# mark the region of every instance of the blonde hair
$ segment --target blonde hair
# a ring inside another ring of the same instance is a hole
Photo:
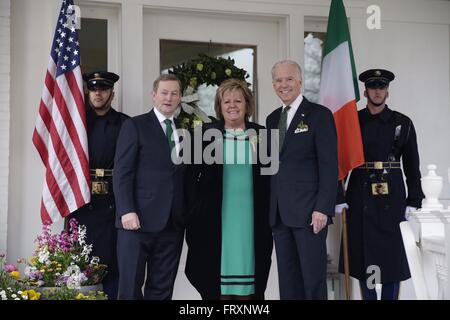
[[[252,116],[255,110],[255,104],[253,95],[251,90],[249,89],[244,81],[237,79],[228,79],[222,83],[216,91],[215,102],[214,108],[216,113],[217,119],[224,120],[221,110],[221,105],[225,92],[235,90],[239,90],[242,94],[245,100],[246,111],[245,118],[247,121],[251,115]]]

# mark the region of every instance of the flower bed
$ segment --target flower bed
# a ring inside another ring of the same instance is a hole
[[[0,299],[9,300],[37,299],[42,298],[55,300],[76,299],[106,299],[106,295],[102,292],[97,290],[82,293],[82,287],[99,285],[106,274],[106,265],[100,264],[99,257],[89,257],[93,246],[86,243],[86,227],[77,223],[75,219],[70,219],[69,224],[69,230],[52,236],[49,226],[43,226],[43,232],[36,240],[37,247],[32,257],[26,262],[25,277],[22,279],[15,265],[7,264],[5,256],[0,256],[1,267],[0,276]]]

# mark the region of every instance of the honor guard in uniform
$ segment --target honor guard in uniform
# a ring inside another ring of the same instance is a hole
[[[360,281],[362,295],[365,300],[377,299],[374,280],[378,278],[382,285],[381,299],[392,300],[398,299],[400,282],[411,277],[401,235],[399,223],[405,220],[408,213],[420,207],[424,197],[421,186],[421,175],[419,165],[419,157],[415,130],[411,119],[401,113],[392,110],[385,104],[389,94],[389,84],[395,77],[392,72],[381,69],[371,69],[360,74],[359,78],[365,85],[364,95],[367,99],[367,108],[358,111],[366,163],[352,171],[347,189],[346,200],[348,207],[348,225],[349,269],[350,275]],[[341,253],[340,269],[343,273],[343,257]],[[407,195],[404,186],[403,172],[406,177]]]
[[[113,109],[110,104],[114,98],[114,83],[118,81],[119,76],[111,72],[97,71],[83,75],[88,90],[87,99],[87,125],[91,186],[91,202],[73,213],[72,217],[87,228],[87,243],[93,245],[92,256],[99,256],[100,263],[108,265],[107,274],[103,282],[103,290],[108,295],[108,299],[116,299],[118,288],[118,273],[116,247],[117,233],[115,226],[115,203],[112,180],[116,142],[123,122],[130,117]]]

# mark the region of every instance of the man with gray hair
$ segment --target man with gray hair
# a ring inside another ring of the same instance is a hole
[[[337,140],[334,118],[330,110],[323,106],[310,102],[301,94],[302,82],[301,67],[295,62],[287,59],[275,64],[272,69],[273,88],[283,104],[267,117],[266,124],[267,129],[279,131],[278,149],[270,151],[279,153],[279,170],[271,179],[270,223],[272,227],[277,257],[280,292],[280,299],[327,299],[326,277],[327,259],[326,239],[328,226],[335,211],[336,186],[338,179]],[[270,134],[271,139],[277,139],[276,135]]]

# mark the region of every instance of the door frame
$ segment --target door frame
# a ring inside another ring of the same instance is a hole
[[[145,61],[146,51],[150,51],[146,47],[146,21],[149,15],[168,15],[174,17],[187,18],[208,19],[217,18],[222,20],[226,19],[231,21],[250,22],[264,22],[275,23],[277,28],[276,33],[276,55],[273,62],[287,57],[289,39],[289,17],[286,15],[281,15],[254,13],[229,12],[205,10],[186,9],[164,9],[156,7],[144,6],[143,13],[143,35],[144,39],[143,48],[144,61],[143,68],[143,108],[142,112],[146,112],[151,102],[149,98],[149,94],[150,83],[154,79],[149,79],[147,75],[158,75],[160,71],[160,50],[155,48],[151,51],[154,57]],[[270,89],[268,85],[267,76],[270,72],[271,65],[259,66],[259,69],[264,68],[264,72],[253,71],[259,76],[254,77],[254,83],[257,90],[255,94],[256,101],[272,106],[279,104],[278,98],[274,95],[270,79]],[[267,108],[263,109],[259,106],[254,121],[264,123],[264,119],[267,114]],[[161,36],[160,39],[178,40],[187,41],[204,41],[194,35],[187,39],[181,36],[177,38]],[[250,42],[244,43],[233,41],[225,41],[220,38],[206,40],[221,43],[237,43],[248,46]],[[256,48],[257,55],[254,59],[254,63],[261,61],[260,56],[261,52],[260,48]],[[270,97],[261,97],[261,92]],[[262,76],[266,76],[266,80],[261,82]],[[260,111],[265,110],[265,112]]]
[[[82,2],[79,6],[81,10],[81,17],[84,18],[107,20],[107,54],[108,58],[107,71],[114,72],[121,76],[122,74],[122,70],[121,66],[122,56],[120,44],[122,42],[120,5],[93,3],[86,3]],[[114,85],[115,97],[111,105],[118,111],[122,111],[122,82],[120,80]],[[81,24],[81,28],[83,28],[83,24]]]

